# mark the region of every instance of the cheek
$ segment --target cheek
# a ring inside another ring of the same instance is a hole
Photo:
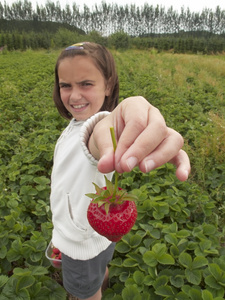
[[[63,103],[65,103],[67,101],[68,97],[67,93],[64,91],[60,91],[60,96]]]

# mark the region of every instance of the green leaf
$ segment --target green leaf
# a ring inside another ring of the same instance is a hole
[[[29,275],[30,276],[23,276],[20,278],[18,280],[16,288],[17,293],[21,290],[27,288],[28,288],[34,284],[35,280],[35,278],[34,277]]]
[[[156,289],[162,286],[166,286],[169,280],[169,277],[165,275],[161,275],[163,276],[158,276],[155,281],[153,285],[155,289]]]
[[[185,267],[191,269],[192,267],[192,259],[190,255],[188,253],[182,252],[179,256],[179,262]]]
[[[151,275],[147,275],[146,277],[145,275],[144,282],[143,280],[144,285],[151,286],[154,284],[155,280],[156,279],[153,279]]]
[[[156,255],[158,256],[156,258],[158,262],[164,265],[174,265],[175,263],[175,261],[173,257],[169,254],[164,254],[160,256]]]
[[[213,235],[215,234],[217,230],[215,226],[216,225],[208,224],[204,224],[203,227],[203,233],[206,235],[210,235],[208,236]]]
[[[222,271],[218,265],[216,264],[209,264],[209,270],[213,277],[218,281],[219,281],[222,275]]]
[[[205,257],[201,256],[197,256],[199,257],[195,257],[193,261],[192,268],[194,269],[201,268],[207,265],[208,265],[208,261]]]
[[[172,288],[169,286],[161,286],[159,287],[155,290],[155,292],[156,294],[164,297],[174,296],[174,292]]]
[[[149,233],[151,237],[153,237],[155,239],[160,239],[161,234],[160,231],[161,230],[156,229],[152,229]]]
[[[183,292],[179,292],[176,296],[176,300],[190,300],[190,298]]]
[[[4,275],[0,275],[0,288],[1,288],[5,285],[9,278],[8,276]]]
[[[165,236],[165,240],[170,244],[177,245],[178,241],[176,235],[177,234],[175,234],[169,233],[171,234],[166,234]]]
[[[143,259],[141,255],[134,252],[129,252],[127,255],[128,257],[133,259],[137,261],[139,265],[139,268],[142,263],[143,265]]]
[[[30,270],[32,275],[36,276],[40,276],[44,275],[48,273],[48,271],[45,267],[41,266],[30,266],[29,269]]]
[[[119,276],[119,280],[122,282],[126,282],[126,281],[129,277],[129,273],[127,272],[122,272]]]
[[[155,267],[158,263],[156,257],[155,258],[155,253],[152,251],[146,251],[148,252],[144,253],[143,258],[144,262],[149,266],[151,267]]]
[[[172,245],[170,248],[170,252],[173,257],[177,258],[178,257],[180,252],[177,246]]]
[[[143,272],[139,271],[135,271],[133,275],[133,278],[135,282],[139,285],[141,285],[143,283],[145,276],[145,274]]]
[[[195,285],[199,285],[201,281],[202,277],[201,271],[197,270],[192,270],[186,269],[185,272],[185,274],[187,278],[188,282],[189,282]]]
[[[126,253],[130,251],[131,249],[131,248],[128,244],[123,242],[124,241],[121,241],[117,243],[115,249],[117,251],[120,253]]]
[[[129,258],[125,259],[123,262],[123,266],[126,267],[133,267],[138,266],[138,264],[136,260]]]
[[[49,296],[49,300],[57,300],[66,299],[67,292],[66,294],[66,291],[62,288],[64,287],[60,287],[60,286],[56,288],[51,290],[51,292]]]
[[[20,276],[29,276],[31,275],[31,271],[29,269],[25,268],[26,269],[18,268],[14,268],[13,273],[15,274],[13,275]]]
[[[46,176],[42,176],[40,177],[36,177],[32,180],[35,180],[33,181],[39,184],[40,185],[48,185],[50,183],[50,179],[45,177]]]
[[[205,300],[214,300],[213,295],[207,290],[203,290],[202,293],[202,299]]]
[[[177,234],[177,238],[186,238],[190,236],[190,231],[188,230],[183,230],[185,229],[178,231]]]
[[[159,257],[164,254],[166,253],[167,249],[165,244],[162,244],[158,243],[156,244],[152,247],[152,251],[156,254],[157,257]]]
[[[7,248],[4,244],[2,247],[1,245],[0,252],[0,259],[2,259],[6,257],[7,253]]]
[[[177,288],[181,288],[184,284],[184,276],[178,275],[174,276],[172,276],[170,280],[171,284],[175,287]]]
[[[194,288],[191,288],[189,292],[189,294],[192,300],[197,300],[201,299],[201,290],[198,290]]]
[[[130,238],[130,245],[132,248],[136,247],[141,243],[142,239],[142,237],[140,235],[136,234]]]
[[[156,193],[160,193],[160,187],[156,185],[155,185],[153,186],[152,187],[153,191]]]
[[[205,279],[206,284],[210,287],[214,289],[219,290],[221,287],[219,283],[217,281],[212,275],[208,275]]]
[[[111,259],[110,265],[113,266],[118,266],[118,267],[122,266],[122,264],[123,262],[121,257],[116,257],[118,258],[114,258],[112,261]]]
[[[124,288],[122,292],[122,296],[123,300],[142,300],[142,298],[138,290],[135,286],[129,285],[128,287]]]

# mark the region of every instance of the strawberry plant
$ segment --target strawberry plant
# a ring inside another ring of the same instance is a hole
[[[139,51],[131,49],[123,53],[112,50],[118,67],[120,83],[120,100],[128,96],[140,94],[150,100],[152,104],[158,107],[166,119],[168,126],[173,127],[185,137],[185,146],[192,162],[192,174],[188,182],[182,183],[178,182],[174,175],[175,170],[170,164],[143,175],[137,170],[125,174],[119,179],[118,186],[137,197],[136,205],[138,213],[136,221],[130,232],[117,243],[113,261],[110,266],[110,275],[111,287],[104,294],[104,299],[179,299],[216,300],[224,299],[224,235],[225,182],[224,129],[225,102],[224,95],[224,81],[225,63],[224,56],[179,55],[154,51]],[[0,110],[0,210],[0,300],[11,299],[67,299],[66,293],[61,285],[61,272],[54,268],[45,256],[45,251],[51,239],[52,227],[49,199],[50,187],[50,178],[54,145],[62,130],[68,124],[58,114],[51,99],[54,76],[54,65],[59,51],[19,51],[0,53],[0,89],[1,93]]]
[[[177,182],[173,172],[173,167],[167,165],[147,174],[142,174],[137,170],[125,175],[121,182],[121,186],[127,186],[139,199],[137,208],[138,212],[137,221],[131,232],[125,236],[116,244],[116,251],[110,267],[111,288],[105,292],[103,299],[153,299],[157,300],[166,299],[196,299],[200,300],[211,299],[223,300],[224,296],[225,260],[225,251],[221,244],[222,234],[218,230],[213,212],[215,204],[206,193],[202,193],[198,186],[194,184]],[[137,189],[140,180],[144,183]]]

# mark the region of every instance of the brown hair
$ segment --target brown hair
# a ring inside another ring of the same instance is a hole
[[[59,81],[58,72],[59,63],[64,59],[68,57],[74,57],[78,55],[87,56],[91,58],[96,66],[102,74],[106,82],[109,83],[110,88],[111,88],[109,96],[106,96],[102,107],[101,107],[100,111],[111,111],[117,106],[119,97],[119,82],[114,59],[111,53],[103,46],[95,43],[81,43],[78,47],[74,46],[69,47],[62,51],[57,60],[55,68],[55,81],[53,95],[53,99],[58,110],[61,115],[65,118],[71,120],[72,116],[67,110],[63,104],[60,95]]]

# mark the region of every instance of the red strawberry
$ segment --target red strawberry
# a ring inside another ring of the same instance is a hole
[[[124,190],[118,189],[105,177],[106,183],[106,187],[101,188],[94,184],[96,189],[96,194],[87,194],[88,197],[93,198],[88,208],[87,217],[90,224],[96,232],[106,237],[110,240],[116,242],[120,240],[122,236],[126,234],[130,231],[134,224],[136,220],[137,216],[137,211],[136,206],[134,200],[136,200],[136,196],[129,194]]]
[[[54,267],[58,268],[61,267],[61,262],[59,258],[56,258],[53,262]]]
[[[61,251],[57,248],[53,248],[53,250],[52,250],[54,254],[59,254],[60,252]]]
[[[51,255],[50,255],[53,260],[52,261],[53,266],[57,268],[61,267],[61,253],[59,249],[57,248],[53,248],[52,251]]]

